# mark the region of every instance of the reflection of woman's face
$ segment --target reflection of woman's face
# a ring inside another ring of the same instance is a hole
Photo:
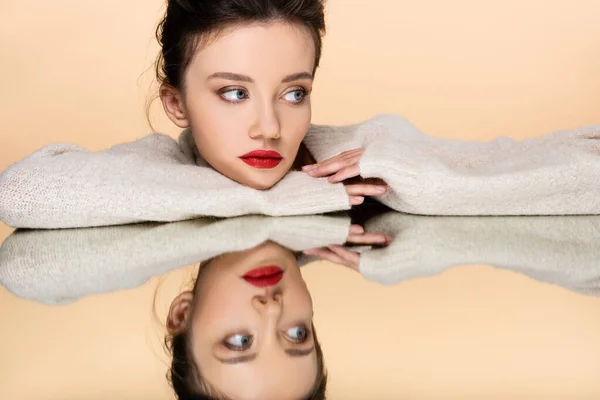
[[[212,261],[201,274],[196,289],[196,296],[189,326],[193,357],[205,381],[218,391],[235,399],[298,399],[309,393],[315,382],[317,374],[317,361],[311,323],[313,314],[311,297],[303,280],[294,253],[272,242],[267,242],[248,251],[227,254]],[[275,265],[284,271],[282,279],[274,286],[263,288],[256,287],[245,281],[242,276],[258,267]]]

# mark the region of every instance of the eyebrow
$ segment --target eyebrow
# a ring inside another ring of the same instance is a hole
[[[232,358],[224,358],[214,357],[219,361],[224,364],[236,364],[250,362],[256,359],[258,355],[257,353],[248,355],[240,356]],[[314,351],[315,347],[313,346],[308,349],[284,349],[285,353],[292,357],[302,357],[310,355]]]
[[[247,82],[251,83],[255,81],[250,77],[245,75],[229,72],[215,72],[208,77],[207,80],[218,78],[221,78],[236,81]],[[302,79],[308,79],[313,80],[313,74],[306,72],[297,73],[285,76],[280,83],[287,83]]]

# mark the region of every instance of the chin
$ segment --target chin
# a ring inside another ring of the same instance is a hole
[[[248,178],[243,184],[254,189],[261,190],[268,190],[279,182],[286,175],[279,176],[279,174],[261,174],[256,174],[259,176],[253,176]]]
[[[251,187],[251,188],[259,190],[267,190],[274,186],[281,178],[276,181],[269,180],[267,181],[253,181],[245,184],[245,186]]]

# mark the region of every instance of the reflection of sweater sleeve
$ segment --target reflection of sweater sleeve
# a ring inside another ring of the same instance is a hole
[[[419,216],[390,212],[374,218],[366,223],[366,230],[388,233],[395,239],[388,247],[362,252],[359,269],[367,279],[389,285],[409,279],[438,274],[453,266],[470,265],[488,265],[521,273],[539,281],[557,284],[568,289],[600,296],[600,216],[474,217],[441,217]]]
[[[119,145],[100,152],[92,152],[77,146],[66,144],[49,145],[11,166],[0,175],[0,220],[13,227],[30,228],[66,228],[114,225],[147,221],[177,221],[203,216],[227,217],[251,214],[260,214],[274,216],[311,214],[349,209],[348,197],[342,184],[331,185],[324,179],[315,179],[301,172],[291,172],[268,191],[255,190],[237,183],[210,168],[197,165],[190,150],[184,151],[175,140],[165,135],[152,134],[134,142]]]
[[[59,304],[71,302],[83,296],[138,287],[150,278],[180,267],[199,263],[221,254],[249,249],[271,239],[294,252],[310,248],[344,243],[349,232],[351,218],[344,216],[305,216],[283,217],[244,216],[219,220],[198,219],[164,224],[150,223],[79,229],[43,230],[18,230],[6,239],[0,248],[0,283],[17,296],[51,304]]]
[[[318,126],[308,146],[319,162],[351,148],[366,147],[360,163],[361,176],[383,178],[392,190],[376,199],[395,210],[414,214],[437,215],[555,215],[600,214],[600,125],[588,126],[566,131],[557,131],[541,137],[517,141],[502,137],[490,142],[479,142],[441,139],[425,135],[409,122],[398,115],[382,114],[358,124],[341,127]],[[321,141],[338,144],[318,149]]]

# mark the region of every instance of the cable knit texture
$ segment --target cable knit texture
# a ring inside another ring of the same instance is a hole
[[[163,224],[157,223],[147,223],[93,228],[48,230],[17,230],[0,245],[0,283],[18,297],[30,299],[50,305],[67,304],[89,295],[133,288],[140,286],[153,276],[158,276],[180,267],[197,264],[224,253],[247,250],[270,240],[278,243],[292,251],[300,251],[311,248],[344,243],[350,231],[350,218],[344,215],[326,216],[296,216],[282,217],[246,216],[223,219],[205,218]],[[311,261],[313,257],[301,256],[298,262],[301,266]]]
[[[47,146],[11,166],[0,175],[0,220],[13,227],[34,228],[66,228],[99,226],[152,221],[178,221],[204,216],[228,217],[252,214],[276,216],[313,214],[350,209],[350,205],[343,184],[329,184],[325,178],[313,178],[299,171],[290,172],[272,188],[262,191],[240,185],[209,167],[199,155],[190,132],[186,129],[177,141],[163,134],[152,134],[133,142],[118,145],[103,151],[93,152],[71,144],[59,144]],[[488,143],[440,139],[426,135],[400,115],[381,114],[355,124],[339,126],[311,125],[304,142],[318,162],[348,150],[364,146],[366,150],[360,162],[361,176],[383,178],[392,189],[378,200],[395,210],[415,214],[438,215],[551,215],[600,214],[600,125],[555,132],[542,137],[518,141],[502,137]]]

